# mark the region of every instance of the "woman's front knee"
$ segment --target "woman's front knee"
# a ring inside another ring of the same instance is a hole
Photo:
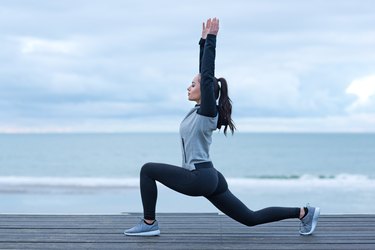
[[[150,162],[149,162],[145,164],[144,164],[141,169],[140,174],[141,175],[147,175],[147,174],[152,168],[154,164]]]
[[[253,219],[250,219],[245,222],[244,223],[245,225],[249,227],[253,227],[259,224]]]

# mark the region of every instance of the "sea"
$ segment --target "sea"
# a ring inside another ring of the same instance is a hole
[[[15,213],[38,214],[98,214],[139,213],[143,211],[139,188],[139,173],[142,165],[148,162],[159,162],[180,166],[182,161],[179,135],[175,133],[107,133],[77,134],[62,133],[58,134],[0,134],[0,213],[11,214]],[[214,166],[226,177],[230,190],[253,211],[270,206],[287,206],[298,207],[308,204],[321,207],[322,213],[331,214],[344,214],[375,213],[375,134],[363,133],[238,133],[225,135],[221,132],[214,132],[210,153]],[[191,197],[175,192],[158,183],[157,213],[176,212],[220,212],[203,197]]]

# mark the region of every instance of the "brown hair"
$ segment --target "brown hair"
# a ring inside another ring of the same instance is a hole
[[[219,114],[217,126],[218,129],[221,129],[222,126],[224,126],[224,134],[227,135],[228,126],[232,134],[233,134],[236,128],[233,121],[231,117],[232,111],[232,102],[228,95],[228,86],[227,82],[225,78],[218,78],[214,77],[214,86],[215,98],[218,99],[219,97],[218,106],[218,110]]]

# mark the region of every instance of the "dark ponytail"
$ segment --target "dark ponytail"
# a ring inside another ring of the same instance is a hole
[[[223,78],[217,78],[219,79],[214,78],[215,80],[214,89],[215,87],[215,96],[216,100],[219,96],[220,97],[218,103],[218,110],[219,114],[217,126],[218,129],[221,129],[222,126],[224,126],[224,134],[227,135],[228,126],[232,134],[233,134],[236,128],[233,121],[231,117],[232,109],[232,104],[231,100],[228,95],[228,88],[227,81]]]

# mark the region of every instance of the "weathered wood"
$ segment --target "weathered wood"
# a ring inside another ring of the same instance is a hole
[[[298,220],[286,220],[249,228],[234,221],[226,216],[212,213],[190,214],[167,213],[158,215],[159,224],[161,228],[162,235],[158,237],[130,237],[123,235],[123,231],[137,223],[142,214],[96,215],[30,215],[0,214],[0,249],[375,249],[375,215],[322,215],[315,233],[311,236],[299,236],[298,232],[299,224]]]

